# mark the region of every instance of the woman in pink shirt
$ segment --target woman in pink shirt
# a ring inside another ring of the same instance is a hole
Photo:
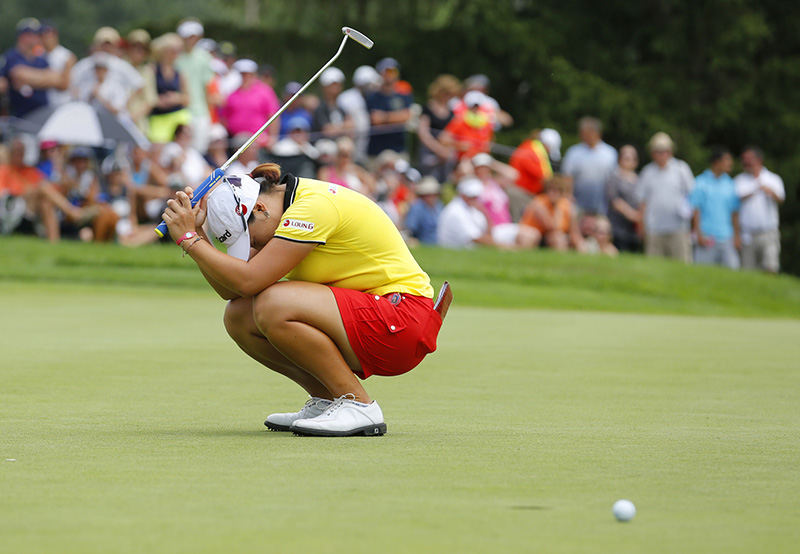
[[[257,78],[258,65],[253,60],[241,59],[234,63],[233,68],[241,73],[242,81],[241,86],[228,97],[221,111],[221,117],[226,128],[231,136],[241,133],[254,134],[280,107],[278,99],[273,89]],[[279,125],[273,124],[268,128],[267,132],[260,136],[258,142],[259,146],[268,146],[274,143],[279,133]]]
[[[492,225],[498,225],[511,223],[512,219],[509,208],[509,199],[503,185],[512,182],[515,178],[516,170],[507,165],[493,159],[489,154],[482,153],[473,157],[471,161],[475,175],[484,184],[484,190],[480,197],[481,202]]]

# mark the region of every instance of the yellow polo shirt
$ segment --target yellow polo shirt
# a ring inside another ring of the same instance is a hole
[[[283,216],[274,236],[281,239],[318,245],[287,275],[287,279],[313,282],[380,295],[396,292],[432,298],[433,292],[429,277],[416,262],[396,227],[378,205],[364,195],[335,184],[287,175],[284,179],[287,185]]]

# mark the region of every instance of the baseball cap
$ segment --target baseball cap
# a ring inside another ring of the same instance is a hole
[[[100,27],[95,33],[93,40],[93,44],[98,44],[107,43],[118,44],[121,39],[119,32],[115,29],[111,27],[106,26],[104,27]]]
[[[151,41],[151,36],[146,30],[142,29],[134,29],[128,33],[126,39],[129,44],[136,44],[149,45]]]
[[[423,177],[415,186],[414,190],[416,194],[421,196],[423,195],[438,194],[440,190],[440,186],[438,182],[434,177],[430,176]]]
[[[482,183],[479,179],[472,177],[462,179],[458,184],[457,189],[458,193],[469,198],[476,198],[482,194],[484,187]]]
[[[648,144],[650,151],[672,151],[674,147],[674,144],[671,138],[667,133],[661,132],[657,132],[650,140]]]
[[[562,140],[560,134],[555,129],[549,128],[544,128],[540,133],[540,140],[546,147],[551,158],[555,161],[559,161],[561,157],[560,149]]]
[[[464,95],[463,100],[465,104],[468,108],[472,108],[483,104],[485,99],[485,95],[477,90],[473,90],[468,92]]]
[[[356,69],[353,75],[353,84],[358,87],[363,87],[381,82],[381,78],[379,74],[372,66],[362,65]]]
[[[90,159],[92,158],[92,151],[88,147],[80,146],[75,146],[71,151],[69,155],[70,160],[79,158]]]
[[[188,20],[181,23],[177,28],[177,33],[183,38],[188,38],[192,36],[201,36],[204,34],[204,30],[203,26],[199,21],[193,20]]]
[[[382,73],[388,69],[394,69],[399,70],[399,64],[397,60],[391,57],[387,57],[380,60],[376,65],[376,69],[378,73]]]
[[[35,18],[31,17],[21,19],[16,26],[16,31],[17,35],[28,32],[36,33],[40,32],[41,28],[41,24],[39,20]]]
[[[490,154],[484,153],[480,153],[475,155],[472,159],[472,163],[475,168],[485,166],[491,166],[493,159]]]
[[[319,79],[321,86],[328,86],[335,83],[343,83],[345,80],[345,76],[343,72],[339,69],[335,67],[329,67],[320,75]]]
[[[285,85],[284,90],[284,94],[293,96],[295,94],[303,87],[299,82],[295,81],[290,81]]]
[[[257,73],[258,69],[258,66],[256,62],[250,59],[238,59],[233,65],[233,69],[241,73]]]
[[[469,89],[472,88],[489,89],[490,81],[487,75],[481,74],[477,74],[469,77],[465,80],[465,87]]]
[[[306,131],[310,131],[310,125],[308,121],[304,117],[300,116],[294,116],[289,119],[287,123],[287,127],[288,131],[301,130]]]
[[[214,237],[225,246],[229,255],[245,261],[249,260],[250,246],[250,236],[247,221],[256,203],[260,190],[260,185],[248,175],[239,174],[225,175],[220,184],[209,193],[207,201],[207,219],[210,230]]]

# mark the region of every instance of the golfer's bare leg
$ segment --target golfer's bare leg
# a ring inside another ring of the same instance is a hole
[[[254,298],[254,317],[257,327],[284,356],[316,377],[335,398],[351,392],[359,402],[369,403],[371,399],[353,372],[360,371],[360,364],[349,343],[334,295],[330,288],[320,284],[296,281],[284,281],[273,285]]]
[[[292,380],[303,388],[309,395],[321,398],[334,399],[331,393],[312,375],[302,369],[282,355],[265,337],[258,329],[253,318],[253,298],[239,298],[229,302],[225,312],[224,321],[226,329],[231,337],[244,352],[260,363]]]

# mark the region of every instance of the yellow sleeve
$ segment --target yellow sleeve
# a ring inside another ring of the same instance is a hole
[[[310,194],[295,200],[284,213],[275,233],[275,237],[296,242],[325,244],[330,236],[339,225],[339,213],[331,200],[320,194]]]

